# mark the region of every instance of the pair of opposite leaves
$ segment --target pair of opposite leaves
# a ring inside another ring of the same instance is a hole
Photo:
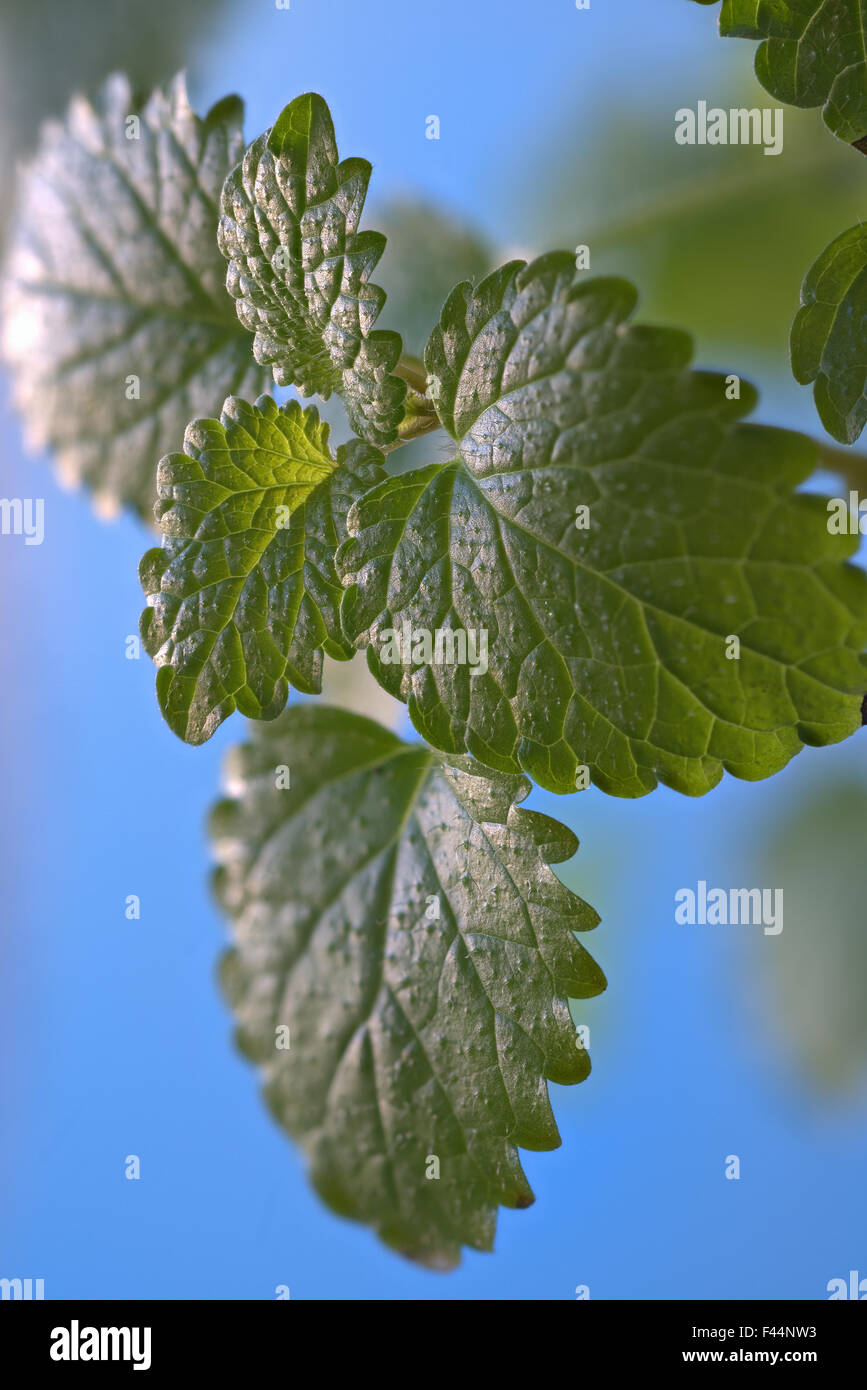
[[[166,546],[144,557],[146,643],[158,658],[161,702],[176,730],[199,742],[232,710],[274,717],[293,684],[318,689],[323,653],[343,657],[368,644],[377,676],[408,701],[415,722],[442,753],[407,747],[372,724],[341,712],[301,707],[265,726],[238,755],[236,797],[216,811],[220,896],[237,929],[224,974],[245,1049],[266,1066],[270,1103],[312,1155],[315,1183],[335,1207],[373,1223],[390,1243],[431,1263],[452,1263],[461,1244],[490,1245],[496,1206],[531,1200],[515,1149],[557,1143],[544,1080],[577,1081],[588,1071],[564,1001],[598,992],[605,981],[572,935],[598,920],[546,867],[575,851],[569,831],[516,807],[529,788],[519,766],[556,790],[569,790],[581,761],[607,790],[640,795],[660,779],[689,792],[707,791],[726,767],[742,776],[768,776],[802,745],[842,738],[859,724],[867,601],[862,573],[840,562],[855,543],[828,535],[822,504],[792,491],[812,467],[812,447],[797,435],[739,424],[754,395],[728,400],[723,377],[690,372],[687,336],[629,324],[635,292],[621,281],[582,281],[564,253],[509,266],[451,295],[426,350],[431,400],[456,446],[453,461],[393,478],[381,452],[397,439],[407,386],[397,374],[400,340],[372,328],[384,296],[368,282],[383,240],[357,230],[370,166],[338,159],[325,103],[310,97],[295,101],[225,180],[221,240],[240,317],[280,382],[343,395],[359,438],[332,458],[316,411],[229,399],[221,420],[196,420],[181,454],[162,460],[157,511]],[[12,328],[35,327],[63,385],[82,381],[97,413],[86,434],[64,434],[59,394],[12,332],[25,407],[48,394],[43,419],[71,470],[140,498],[127,465],[178,413],[175,377],[138,409],[118,451],[114,423],[98,416],[106,374],[172,340],[190,398],[211,389],[210,370],[247,372],[200,237],[226,169],[240,154],[237,105],[228,101],[198,123],[179,87],[148,105],[134,156],[120,141],[129,94],[113,83],[104,119],[79,104],[67,128],[54,128],[28,190],[11,279]],[[386,668],[375,658],[378,634],[407,620],[415,627],[484,627],[490,635],[489,670]],[[292,797],[275,786],[275,765],[292,768]],[[275,1052],[274,1031],[286,1026],[296,1050]],[[739,662],[724,658],[729,634],[742,638]],[[576,506],[590,506],[590,530],[574,526]],[[190,319],[196,336],[192,354],[178,326]],[[424,1178],[430,1154],[443,1166],[439,1179]],[[66,227],[68,256],[57,255],[57,227]],[[97,214],[86,177],[101,191]]]
[[[760,40],[755,66],[758,80],[778,100],[804,108],[822,107],[825,124],[840,139],[867,155],[867,8],[862,0],[723,0],[719,23],[722,35]],[[792,325],[790,344],[793,375],[800,384],[814,383],[815,402],[822,423],[834,438],[847,445],[858,439],[867,421],[867,234],[860,222],[831,241],[809,270],[801,288],[801,306]],[[717,4],[719,0],[696,0],[703,5]]]
[[[323,653],[344,658],[362,646],[380,684],[407,702],[414,724],[432,745],[507,773],[523,770],[551,791],[571,791],[583,766],[607,792],[639,796],[661,781],[693,795],[710,789],[726,768],[753,779],[776,772],[802,744],[843,738],[860,724],[865,624],[863,575],[839,561],[855,542],[828,535],[822,501],[792,493],[813,467],[813,447],[797,435],[738,423],[755,400],[751,388],[687,369],[692,346],[685,334],[629,324],[635,296],[625,281],[584,279],[566,252],[508,264],[474,287],[460,284],[448,299],[425,352],[429,397],[456,450],[452,461],[388,477],[382,450],[397,442],[407,386],[396,374],[400,338],[372,328],[385,296],[368,281],[384,239],[358,229],[370,168],[363,160],[338,161],[331,118],[320,97],[294,101],[230,174],[223,189],[220,246],[230,263],[227,281],[259,362],[273,366],[277,381],[326,396],[338,388],[361,436],[332,458],[316,409],[229,400],[220,421],[196,421],[187,431],[184,450],[159,464],[157,517],[165,543],[142,560],[144,644],[157,661],[160,707],[179,736],[201,743],[232,710],[271,719],[284,707],[290,681],[309,693],[319,689]],[[416,663],[405,645],[398,664],[381,660],[385,632],[483,629],[488,641],[487,669]],[[731,635],[741,643],[738,659],[726,658]],[[577,525],[579,508],[589,508],[589,525]]]

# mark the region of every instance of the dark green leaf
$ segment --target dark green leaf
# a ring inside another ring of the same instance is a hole
[[[392,373],[401,355],[401,339],[396,333],[372,329],[385,300],[384,291],[368,282],[386,244],[380,233],[358,231],[371,171],[370,163],[359,158],[339,162],[333,124],[325,101],[309,93],[287,105],[273,128],[254,141],[223,189],[219,245],[230,263],[226,286],[237,301],[238,318],[254,334],[253,351],[257,361],[272,366],[276,383],[296,386],[303,395],[318,393],[326,400],[335,389],[343,395],[353,431],[374,445],[384,446],[397,441],[407,384]]]
[[[572,934],[595,927],[598,915],[565,888],[546,865],[571,857],[578,844],[570,831],[548,817],[517,807],[530,788],[524,778],[487,774],[468,758],[443,759],[424,747],[406,744],[368,719],[319,705],[303,705],[253,732],[253,742],[234,751],[228,772],[233,799],[216,806],[211,825],[218,857],[217,894],[234,927],[235,948],[225,957],[221,979],[238,1021],[238,1045],[263,1068],[268,1104],[283,1127],[305,1146],[317,1191],[340,1213],[371,1224],[388,1244],[435,1268],[456,1264],[462,1244],[488,1250],[493,1242],[497,1206],[527,1207],[533,1200],[516,1148],[550,1149],[560,1144],[544,1078],[568,1085],[586,1077],[590,1060],[578,1042],[565,997],[590,997],[604,988],[604,976]]]
[[[461,446],[455,461],[388,479],[353,506],[336,565],[349,586],[341,610],[346,635],[367,651],[372,671],[390,692],[408,701],[411,719],[431,744],[509,772],[522,768],[552,791],[569,792],[582,765],[604,790],[640,796],[661,781],[691,795],[708,791],[724,771],[752,780],[774,774],[806,743],[833,743],[859,728],[867,674],[861,652],[867,632],[867,577],[840,561],[855,550],[856,539],[829,535],[823,501],[792,491],[812,471],[815,448],[798,434],[737,423],[756,399],[750,386],[740,386],[740,400],[726,399],[738,379],[686,370],[692,347],[686,334],[628,324],[636,293],[625,281],[583,279],[566,253],[553,253],[528,266],[512,262],[473,290],[465,284],[451,294],[425,359],[442,421]],[[397,661],[389,630],[488,636],[488,672],[402,648]],[[589,508],[588,529],[575,526],[577,507]]]
[[[822,107],[826,124],[833,133],[846,142],[859,144],[867,135],[867,13],[863,0],[723,0],[719,23],[721,35],[762,40],[755,56],[756,74],[768,92],[782,102],[805,108]],[[717,0],[697,0],[702,4],[713,4]]]
[[[312,406],[304,412],[296,401],[280,408],[265,395],[252,406],[237,398],[226,400],[220,421],[199,419],[187,427],[183,454],[170,454],[159,463],[156,520],[165,542],[142,557],[140,576],[149,604],[141,616],[143,645],[159,666],[156,691],[165,719],[179,736],[194,745],[205,741],[236,707],[249,716],[272,719],[286,703],[289,680],[308,693],[320,689],[323,652],[345,659],[352,654],[341,636],[337,614],[342,590],[333,567],[334,548],[345,535],[345,515],[354,496],[385,477],[378,452],[357,441],[339,451],[336,469],[328,445],[329,430]]]
[[[232,390],[255,394],[264,383],[224,288],[224,265],[216,244],[217,201],[224,178],[243,148],[241,102],[228,98],[201,121],[190,109],[181,77],[138,111],[125,78],[115,76],[106,85],[98,110],[79,97],[71,103],[66,121],[46,125],[37,156],[22,176],[19,215],[12,235],[3,293],[3,349],[15,377],[15,395],[34,446],[54,449],[61,477],[93,488],[99,508],[110,513],[124,504],[149,517],[154,499],[156,461],[181,435],[189,418],[214,411]]]
[[[849,445],[859,437],[867,420],[867,232],[860,223],[832,241],[808,272],[801,290],[801,307],[791,328],[792,371],[801,385],[815,382],[814,397],[822,423],[834,438]]]

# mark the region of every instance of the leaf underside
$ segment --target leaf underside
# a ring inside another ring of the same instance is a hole
[[[236,397],[226,401],[220,420],[197,420],[187,428],[183,453],[166,456],[159,464],[156,520],[165,540],[143,557],[139,573],[148,602],[141,619],[141,640],[158,665],[157,694],[164,717],[178,736],[193,744],[204,742],[236,708],[253,717],[271,719],[285,706],[290,681],[310,694],[320,689],[323,654],[346,660],[353,654],[339,631],[339,604],[343,592],[333,565],[334,549],[345,535],[345,515],[354,496],[385,477],[379,452],[358,441],[339,450],[336,467],[328,445],[329,430],[312,406],[303,411],[297,401],[281,407],[265,395],[252,406]]]
[[[822,107],[826,125],[839,139],[858,145],[867,135],[867,7],[862,0],[723,0],[719,23],[721,35],[761,40],[755,59],[756,76],[769,93],[782,102],[804,108]],[[698,0],[702,4],[716,4],[718,0]]]
[[[368,281],[386,244],[379,232],[358,232],[372,167],[363,159],[339,160],[329,109],[321,97],[308,93],[287,106],[272,129],[254,141],[227,180],[223,192],[219,244],[229,263],[227,287],[236,300],[239,319],[252,333],[255,360],[272,368],[277,384],[296,386],[303,395],[318,394],[326,400],[335,389],[343,396],[352,430],[373,445],[386,446],[397,441],[407,384],[392,373],[402,352],[399,334],[372,328],[386,299],[383,291]]]
[[[12,235],[3,288],[3,353],[13,370],[15,395],[33,447],[53,449],[61,479],[88,485],[105,514],[126,506],[149,518],[155,498],[155,462],[180,438],[189,419],[215,411],[227,394],[237,391],[255,396],[264,384],[264,374],[250,359],[248,337],[240,327],[224,287],[225,267],[217,246],[218,200],[223,180],[243,149],[241,101],[227,98],[201,121],[190,109],[181,77],[164,93],[157,91],[140,111],[124,77],[109,79],[96,109],[80,97],[71,102],[66,120],[45,125],[38,153],[21,177],[18,215]]]
[[[572,934],[596,926],[597,914],[565,888],[546,865],[570,857],[578,843],[563,825],[517,806],[529,789],[525,779],[489,773],[466,758],[442,758],[359,716],[320,705],[301,705],[253,731],[253,742],[233,750],[228,773],[233,796],[213,809],[211,831],[219,863],[215,883],[218,899],[233,923],[234,948],[224,958],[221,981],[236,1016],[238,1045],[263,1070],[267,1103],[282,1126],[305,1147],[318,1193],[339,1213],[372,1225],[387,1244],[436,1269],[453,1267],[463,1244],[486,1251],[492,1247],[498,1205],[526,1207],[534,1200],[518,1159],[517,1146],[544,1151],[560,1144],[544,1078],[568,1085],[586,1077],[590,1060],[578,1042],[565,997],[590,997],[605,987],[604,976]],[[290,770],[291,787],[277,785],[280,768]]]
[[[526,772],[551,791],[570,792],[583,765],[606,792],[637,797],[662,782],[690,795],[705,793],[728,771],[755,780],[775,773],[806,743],[832,743],[860,728],[867,630],[867,578],[840,560],[854,551],[856,539],[829,535],[823,500],[792,491],[813,470],[814,446],[800,435],[738,422],[756,399],[751,387],[740,383],[740,399],[726,399],[736,378],[687,370],[692,344],[685,333],[628,324],[636,293],[625,281],[583,279],[567,253],[553,253],[527,266],[513,261],[478,285],[456,288],[427,347],[426,364],[440,419],[459,444],[456,460],[387,479],[354,505],[336,565],[347,587],[341,614],[346,636],[367,651],[370,668],[388,691],[407,701],[414,725],[435,748],[470,754],[494,769]],[[403,643],[397,661],[387,634],[408,630],[487,632],[489,669],[420,659]],[[579,506],[590,508],[586,530],[576,524]]]
[[[794,320],[791,333],[792,373],[801,384],[814,383],[814,398],[823,425],[834,438],[849,445],[858,438],[867,422],[867,251],[867,232],[860,223],[832,241],[807,273],[801,292],[801,307]]]

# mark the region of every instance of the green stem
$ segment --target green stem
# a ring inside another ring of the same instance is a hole
[[[408,387],[405,404],[404,416],[399,427],[399,439],[386,449],[386,453],[410,441],[440,428],[440,422],[434,406],[427,394],[427,374],[423,361],[407,354],[402,356],[394,369],[394,374],[407,382]]]
[[[821,467],[835,474],[851,487],[867,496],[867,455],[847,448],[834,445],[822,440],[817,440],[818,457]]]
[[[426,369],[422,360],[410,354],[404,354],[400,359],[394,369],[394,374],[407,382],[410,387],[419,395],[424,396],[427,388],[427,376]]]

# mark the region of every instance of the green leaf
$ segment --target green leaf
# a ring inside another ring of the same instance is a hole
[[[156,684],[160,707],[172,730],[188,743],[202,744],[235,709],[255,718],[273,719],[286,704],[289,680],[309,693],[320,689],[323,652],[346,660],[352,653],[340,634],[338,608],[342,591],[333,566],[334,549],[345,534],[345,516],[353,497],[385,476],[378,452],[357,441],[339,450],[336,468],[328,444],[329,429],[312,406],[303,411],[295,400],[280,408],[265,395],[252,406],[235,397],[226,400],[220,420],[200,419],[187,426],[183,454],[170,454],[159,462],[156,520],[165,542],[143,556],[139,574],[148,602],[141,619],[142,642],[159,667]]]
[[[825,124],[840,139],[858,146],[867,136],[867,12],[862,0],[723,0],[719,23],[721,35],[762,40],[756,54],[755,67],[759,81],[773,97],[790,105],[807,108],[822,107]],[[717,0],[697,0],[702,4],[713,4]]]
[[[849,445],[858,438],[867,422],[867,249],[867,232],[860,223],[833,240],[810,269],[801,288],[801,305],[791,329],[792,372],[801,384],[814,383],[814,400],[823,425],[836,440]]]
[[[426,362],[442,422],[460,444],[455,460],[386,480],[353,505],[336,565],[348,586],[342,607],[342,624],[387,690],[405,700],[417,729],[436,747],[472,755],[503,772],[523,769],[551,791],[570,792],[582,765],[606,792],[637,797],[662,782],[688,794],[704,794],[727,771],[754,780],[777,772],[806,743],[833,743],[859,728],[867,675],[861,652],[867,632],[867,576],[840,560],[854,551],[857,538],[829,536],[822,499],[791,493],[813,468],[815,447],[801,435],[737,422],[756,398],[744,383],[738,400],[726,399],[737,378],[688,371],[692,343],[682,332],[629,325],[636,292],[626,281],[582,279],[567,253],[553,253],[529,265],[513,261],[474,289],[465,284],[453,292],[427,347]],[[487,672],[462,664],[456,636],[433,662],[412,634],[451,632],[488,643]],[[412,642],[393,643],[406,624]]]
[[[343,395],[352,430],[372,444],[384,446],[397,441],[407,384],[392,373],[402,353],[399,334],[372,329],[385,301],[384,291],[368,282],[386,244],[380,233],[358,230],[371,172],[368,161],[353,158],[339,163],[333,126],[326,102],[316,94],[306,94],[286,106],[273,128],[255,140],[227,179],[223,192],[219,244],[229,263],[227,287],[237,301],[238,317],[254,335],[253,350],[257,362],[271,366],[278,385],[295,385],[303,395],[318,394],[326,400],[335,389]]]
[[[36,158],[21,176],[19,213],[12,235],[2,297],[4,356],[13,369],[15,396],[34,446],[52,448],[63,480],[87,483],[105,514],[125,505],[148,517],[155,497],[155,462],[180,437],[189,418],[214,411],[232,390],[256,394],[265,381],[249,357],[249,341],[238,324],[223,284],[224,265],[216,244],[219,190],[243,147],[241,102],[232,97],[216,106],[202,122],[189,108],[182,77],[137,109],[127,81],[118,75],[107,82],[96,110],[81,97],[72,101],[65,121],[46,124]]]
[[[335,1211],[373,1226],[387,1244],[435,1268],[457,1264],[462,1243],[485,1251],[493,1245],[497,1206],[527,1207],[534,1198],[519,1163],[517,1146],[542,1151],[560,1144],[544,1078],[566,1085],[583,1080],[590,1066],[570,1017],[565,996],[590,997],[605,988],[604,976],[572,934],[596,926],[598,915],[565,888],[546,865],[571,857],[578,843],[566,826],[517,806],[530,789],[524,778],[488,774],[467,758],[445,759],[418,745],[408,745],[367,718],[319,705],[302,705],[254,731],[252,743],[234,750],[228,771],[233,797],[214,808],[211,827],[218,858],[216,893],[234,928],[234,947],[223,960],[222,982],[237,1019],[238,1046],[263,1069],[267,1103],[282,1126],[305,1147],[317,1191]],[[439,1160],[439,1178],[430,1177],[433,1156]]]

